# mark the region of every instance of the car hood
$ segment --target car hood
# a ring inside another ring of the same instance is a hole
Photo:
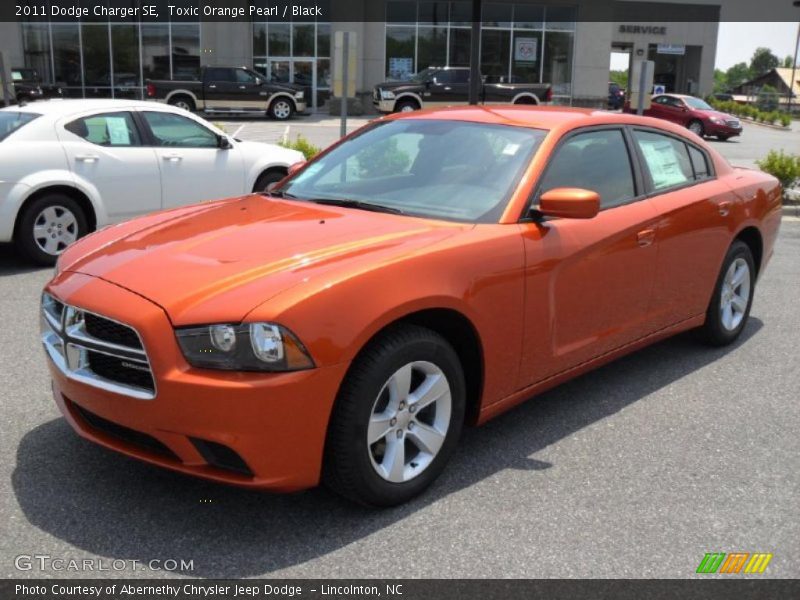
[[[384,82],[377,85],[375,87],[382,90],[392,91],[396,91],[401,90],[405,88],[417,88],[424,87],[425,84],[417,82],[410,80],[404,81],[398,81]]]
[[[357,262],[375,263],[393,259],[450,236],[465,227],[423,219],[251,195],[236,199],[208,203],[149,216],[103,230],[70,247],[61,260],[63,271],[78,272],[106,280],[151,300],[163,308],[175,325],[182,325],[243,320],[250,311],[289,288],[314,278],[330,278],[334,271]]]
[[[738,120],[738,118],[731,115],[714,110],[699,110],[702,114],[709,118],[713,117],[724,120]]]

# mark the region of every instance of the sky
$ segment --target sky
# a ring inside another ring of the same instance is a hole
[[[749,63],[755,49],[759,47],[767,47],[782,61],[785,56],[794,54],[794,47],[797,37],[798,23],[784,22],[724,22],[719,25],[718,41],[715,67],[724,70],[739,62]],[[611,68],[615,70],[622,70],[627,69],[628,59],[627,55],[612,54]]]
[[[797,39],[798,23],[784,22],[775,23],[771,22],[722,22],[719,27],[718,42],[715,67],[724,70],[739,62],[749,63],[753,53],[757,47],[768,47],[782,61],[785,56],[790,55],[794,56],[794,45]]]

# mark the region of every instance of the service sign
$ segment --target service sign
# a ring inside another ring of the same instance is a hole
[[[514,60],[518,62],[534,62],[537,60],[538,38],[515,38],[515,47]]]
[[[657,44],[657,54],[681,55],[685,55],[685,45],[673,44]]]

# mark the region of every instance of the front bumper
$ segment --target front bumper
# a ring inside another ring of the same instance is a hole
[[[315,486],[319,482],[326,431],[334,399],[347,367],[346,363],[299,372],[272,374],[212,371],[191,368],[183,359],[168,318],[160,307],[122,288],[99,279],[76,273],[59,275],[48,287],[48,292],[62,301],[125,323],[137,329],[143,341],[157,385],[157,393],[152,400],[143,400],[91,386],[67,377],[48,359],[56,403],[71,426],[83,437],[111,449],[162,467],[220,482],[279,491],[291,491]],[[228,458],[237,456],[245,468],[230,468],[231,461],[214,459],[220,447]]]
[[[395,100],[381,100],[373,99],[373,105],[378,112],[385,113],[390,113],[394,112],[395,106]]]
[[[295,99],[296,112],[300,113],[304,113],[307,109],[307,103],[305,99],[301,100]]]
[[[725,124],[719,124],[711,121],[704,122],[704,133],[709,136],[724,135],[731,137],[741,135],[742,131],[741,123],[738,127]]]

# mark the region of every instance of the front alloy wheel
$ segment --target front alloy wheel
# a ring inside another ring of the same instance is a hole
[[[345,377],[331,416],[326,443],[323,476],[325,483],[341,495],[369,506],[390,506],[403,503],[418,495],[438,477],[455,448],[464,420],[466,389],[462,366],[453,347],[436,332],[416,325],[399,324],[381,333],[361,351]]]
[[[367,438],[367,444],[373,468],[382,478],[395,483],[403,483],[416,477],[428,468],[439,452],[445,440],[450,423],[452,400],[449,383],[441,369],[431,362],[416,361],[407,364],[396,371],[384,385],[374,403]]]
[[[688,125],[688,129],[692,132],[702,138],[704,134],[704,128],[702,122],[697,120],[692,120]]]
[[[58,256],[69,245],[77,240],[79,232],[77,218],[69,208],[59,205],[52,205],[43,209],[34,219],[33,230],[33,238],[40,250],[49,255]]]

